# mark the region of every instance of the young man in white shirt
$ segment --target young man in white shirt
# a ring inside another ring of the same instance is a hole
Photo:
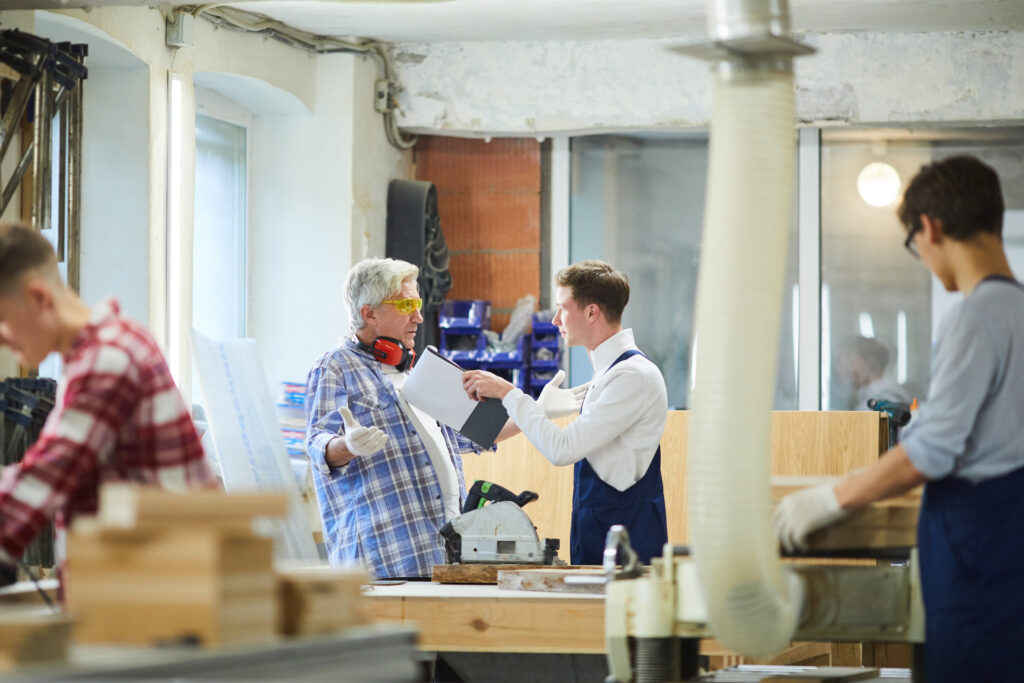
[[[556,312],[553,321],[567,345],[587,348],[595,371],[576,420],[563,428],[550,421],[554,402],[575,406],[573,390],[560,390],[550,385],[536,402],[502,378],[484,371],[470,371],[464,374],[464,386],[472,399],[492,397],[501,399],[512,421],[553,465],[575,467],[570,551],[572,564],[601,564],[606,534],[611,525],[625,525],[633,546],[643,563],[660,554],[667,539],[666,513],[661,472],[660,440],[666,422],[667,392],[660,370],[636,348],[631,329],[622,329],[621,316],[630,296],[627,277],[606,263],[589,259],[563,269],[556,275]]]

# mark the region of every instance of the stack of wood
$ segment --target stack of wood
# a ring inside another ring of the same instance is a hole
[[[71,620],[64,616],[10,611],[0,614],[0,670],[5,671],[21,666],[32,664],[66,661],[71,629]]]
[[[219,492],[177,494],[158,489],[108,484],[101,489],[99,515],[78,520],[67,538],[67,605],[75,621],[75,637],[78,642],[152,645],[158,643],[194,643],[210,645],[271,639],[277,631],[277,599],[273,560],[273,539],[253,534],[252,523],[255,517],[277,517],[286,515],[286,494],[227,495]]]
[[[367,620],[363,608],[362,586],[367,583],[367,575],[361,570],[338,569],[324,566],[278,570],[278,578],[280,605],[280,632],[287,636],[299,636],[335,633],[349,627],[364,624]]]

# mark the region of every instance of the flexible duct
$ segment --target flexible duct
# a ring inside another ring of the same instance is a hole
[[[688,454],[689,512],[692,545],[713,633],[728,649],[747,656],[769,656],[785,647],[795,632],[802,604],[802,585],[793,573],[782,567],[770,519],[770,451],[771,419],[795,157],[794,92],[791,61],[724,63],[716,68],[706,207],[697,298]],[[744,5],[778,6],[774,3],[730,2],[729,7]]]

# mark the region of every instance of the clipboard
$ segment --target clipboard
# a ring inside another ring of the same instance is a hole
[[[415,364],[402,390],[402,396],[409,403],[438,421],[454,429],[484,449],[489,449],[508,419],[508,414],[500,400],[493,398],[477,401],[467,395],[462,383],[463,368],[441,355],[435,347],[428,345]]]

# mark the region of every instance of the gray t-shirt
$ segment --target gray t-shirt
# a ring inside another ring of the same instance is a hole
[[[929,397],[906,429],[902,441],[912,463],[930,480],[952,476],[976,483],[999,476],[1024,466],[1024,287],[1004,278],[991,278],[982,282],[942,319],[932,353]]]

